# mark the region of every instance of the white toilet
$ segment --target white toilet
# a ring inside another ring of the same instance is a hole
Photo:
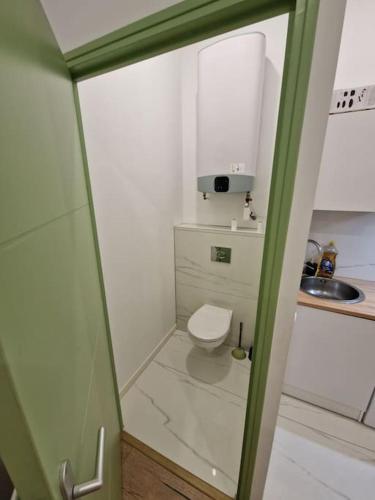
[[[230,331],[232,315],[232,310],[205,304],[196,311],[189,319],[187,326],[190,337],[196,345],[210,351],[219,346],[225,341]]]

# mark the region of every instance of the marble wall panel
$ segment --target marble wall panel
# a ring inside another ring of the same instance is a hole
[[[232,232],[226,229],[217,230],[202,226],[180,225],[175,227],[176,298],[177,306],[177,324],[179,329],[186,330],[188,320],[193,313],[204,304],[209,304],[234,310],[231,332],[227,340],[229,344],[236,345],[238,341],[239,329],[239,323],[243,322],[243,344],[247,348],[252,344],[254,333],[263,247],[263,235],[252,230]],[[231,260],[230,264],[211,261],[211,246],[231,247]]]

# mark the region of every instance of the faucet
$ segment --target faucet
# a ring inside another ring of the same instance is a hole
[[[311,262],[304,261],[304,265],[303,270],[303,275],[309,275],[307,276],[315,275],[317,271],[318,266],[314,267],[316,266]],[[311,239],[308,239],[308,243],[309,243],[315,246],[318,252],[319,259],[323,254],[323,249],[321,245],[315,240]]]
[[[310,243],[314,245],[317,249],[320,257],[321,256],[323,255],[323,249],[321,245],[315,240],[311,239],[308,239],[308,243]]]

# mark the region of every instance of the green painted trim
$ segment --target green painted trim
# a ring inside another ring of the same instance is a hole
[[[77,83],[73,82],[73,94],[77,117],[78,129],[80,140],[84,170],[90,213],[92,230],[93,234],[98,270],[102,299],[106,328],[107,343],[111,361],[111,365],[117,409],[118,416],[121,429],[124,428],[117,377],[114,358],[112,341],[108,311],[105,290],[104,281],[99,244],[93,199],[90,178],[84,135],[81,111]]]
[[[160,54],[222,33],[291,11],[295,5],[295,0],[186,0],[113,32],[65,54],[65,59],[73,79],[79,80],[101,74]]]
[[[250,495],[256,460],[265,395],[275,320],[289,220],[292,203],[300,142],[305,109],[319,7],[319,0],[298,0],[295,13],[290,14],[280,107],[273,165],[269,207],[261,276],[261,283],[258,304],[254,349],[254,359],[251,370],[239,482],[238,500],[248,500]]]

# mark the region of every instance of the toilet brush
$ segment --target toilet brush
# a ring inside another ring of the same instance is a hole
[[[237,347],[232,350],[232,356],[236,359],[241,360],[246,358],[246,353],[244,349],[243,349],[241,345],[242,343],[242,336],[243,324],[244,323],[240,322],[239,340],[239,344],[238,347]]]

